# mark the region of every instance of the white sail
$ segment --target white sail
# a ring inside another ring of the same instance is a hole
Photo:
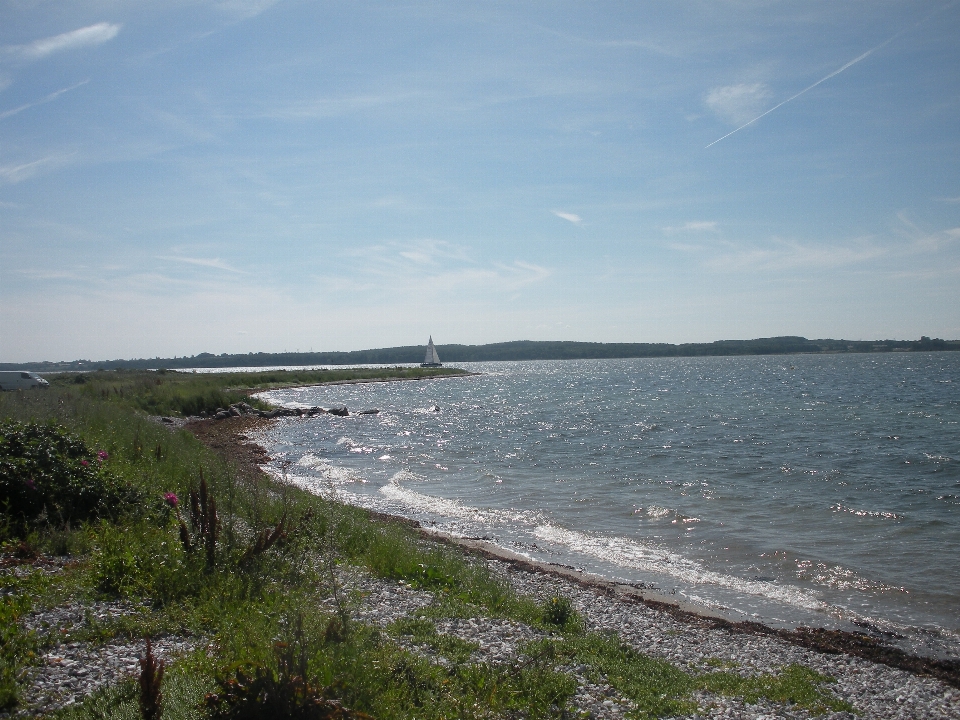
[[[441,365],[438,355],[431,336],[430,336],[426,352],[424,361],[421,365],[428,366],[437,366]]]

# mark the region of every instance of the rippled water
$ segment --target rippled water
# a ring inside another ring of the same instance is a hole
[[[274,472],[286,458],[290,479],[318,492],[334,492],[346,501],[419,520],[450,532],[489,539],[522,554],[649,586],[736,615],[779,625],[809,624],[846,627],[855,622],[887,631],[915,649],[954,657],[960,650],[960,353],[521,362],[463,364],[482,375],[458,379],[302,388],[264,393],[275,403],[381,409],[381,414],[280,421],[262,438],[275,459]]]

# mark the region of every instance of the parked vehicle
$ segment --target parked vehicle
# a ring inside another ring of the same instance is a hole
[[[20,390],[36,388],[45,388],[49,386],[49,382],[32,372],[18,371],[0,371],[0,390]]]

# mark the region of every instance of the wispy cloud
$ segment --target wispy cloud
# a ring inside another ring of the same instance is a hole
[[[69,271],[45,269],[25,269],[18,271],[23,275],[33,280],[54,280],[75,279],[79,278],[77,274]]]
[[[26,60],[38,60],[58,52],[89,46],[102,44],[114,38],[119,32],[122,26],[114,23],[102,22],[54,36],[37,40],[26,45],[10,46],[6,50]]]
[[[342,277],[324,277],[322,283],[325,288],[337,288],[341,291],[352,290],[375,290],[398,296],[415,295],[422,298],[429,297],[438,299],[450,293],[512,292],[545,279],[553,273],[550,269],[524,260],[485,262],[474,259],[469,248],[438,240],[421,240],[409,243],[392,243],[355,248],[341,254],[357,263],[352,281],[344,281]]]
[[[725,241],[718,243],[672,243],[669,248],[695,257],[703,267],[720,272],[773,272],[789,270],[826,270],[835,268],[860,265],[890,254],[890,248],[880,245],[871,237],[858,238],[841,244],[830,245],[801,242],[774,237],[762,244],[754,244]]]
[[[390,105],[395,105],[415,100],[423,100],[423,94],[419,92],[366,94],[344,97],[331,97],[306,100],[282,107],[267,110],[259,115],[263,117],[284,120],[308,120],[340,117]]]
[[[46,169],[64,166],[75,160],[79,153],[73,153],[53,155],[25,163],[0,166],[0,183],[15,184],[34,176]]]
[[[955,197],[943,197],[935,198],[937,202],[942,202],[952,204],[960,204],[960,196]]]
[[[931,231],[925,230],[909,219],[905,213],[901,212],[897,216],[900,224],[896,229],[897,234],[909,241],[911,249],[916,252],[937,252],[960,241],[960,227],[950,228],[937,231]]]
[[[579,215],[571,213],[560,211],[555,210],[551,212],[556,216],[567,221],[578,225],[582,223],[582,219]]]
[[[280,0],[223,0],[216,3],[216,7],[222,12],[234,19],[240,20],[247,19],[257,16],[277,3]]]
[[[178,262],[198,266],[212,268],[232,273],[241,274],[250,274],[246,271],[235,268],[218,258],[195,258],[183,256],[171,255],[173,256],[156,256],[157,259]]]
[[[156,108],[148,108],[143,112],[146,118],[178,134],[199,142],[204,142],[216,139],[215,135],[199,125],[177,114]]]
[[[739,84],[715,87],[706,94],[704,102],[711,111],[725,121],[738,126],[749,121],[760,113],[771,97],[771,93],[768,87],[761,82],[751,84]]]
[[[43,98],[34,102],[25,104],[9,110],[0,112],[0,120],[13,116],[33,107],[47,103],[54,100],[63,94],[78,88],[88,83],[90,80],[85,80],[76,84],[51,93]]]
[[[386,274],[378,273],[380,277],[378,284],[382,288],[386,286],[392,287],[396,293],[404,295],[417,294],[439,302],[453,294],[468,293],[512,292],[547,279],[552,273],[548,268],[524,261],[516,260],[508,263],[500,262],[485,266],[448,267],[433,270],[424,274],[403,272]]]
[[[807,244],[775,238],[769,247],[735,247],[730,251],[706,260],[706,266],[716,270],[731,271],[773,271],[805,268],[823,270],[847,266],[859,265],[887,254],[885,249],[865,240],[850,245],[840,246],[826,246]]]
[[[347,249],[341,253],[342,257],[359,259],[371,264],[397,266],[412,263],[419,265],[435,265],[452,262],[471,262],[469,252],[465,248],[446,241],[430,239],[422,239],[405,243],[393,242],[383,245],[365,246]]]
[[[680,226],[663,227],[663,231],[668,234],[672,234],[684,232],[716,232],[719,224],[715,221],[689,221]]]

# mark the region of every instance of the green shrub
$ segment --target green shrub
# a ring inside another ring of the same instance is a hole
[[[203,560],[188,556],[171,531],[142,522],[122,528],[104,522],[98,529],[96,542],[97,549],[93,556],[93,583],[96,590],[107,595],[123,597],[150,597],[155,605],[162,606],[180,599],[197,596],[209,582],[203,578]]]
[[[549,599],[543,603],[542,608],[541,620],[545,625],[563,628],[575,618],[575,612],[571,603],[568,598],[557,595]]]
[[[109,456],[103,451],[95,452],[63,428],[52,424],[8,422],[0,422],[0,508],[12,532],[23,535],[30,528],[44,523],[57,527],[101,517],[115,517],[124,509],[140,500],[139,492],[121,480],[105,466]]]

